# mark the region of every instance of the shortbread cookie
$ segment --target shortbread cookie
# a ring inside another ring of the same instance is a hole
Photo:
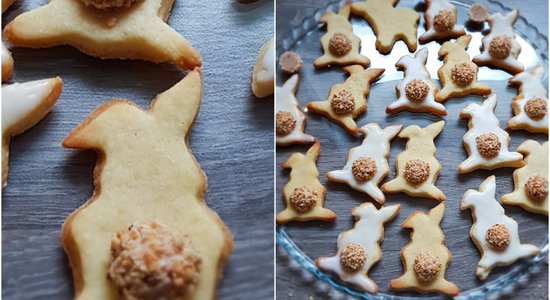
[[[524,165],[521,153],[507,151],[510,139],[509,134],[500,128],[500,124],[494,112],[497,102],[497,94],[493,94],[480,105],[476,103],[472,103],[468,105],[460,112],[459,117],[463,119],[469,119],[468,125],[469,129],[463,137],[463,143],[469,157],[458,166],[458,172],[462,174],[471,172],[478,169],[491,170],[503,167],[511,167],[516,168]]]
[[[528,244],[521,244],[519,238],[517,222],[505,215],[504,209],[495,198],[496,187],[495,180],[495,176],[489,176],[480,186],[479,191],[471,189],[464,194],[461,204],[461,210],[471,209],[473,222],[470,232],[470,236],[480,252],[482,257],[478,263],[476,273],[480,280],[485,280],[493,268],[497,266],[504,266],[509,265],[520,259],[538,254],[540,250],[536,246]]]
[[[2,43],[1,53],[2,65],[1,64],[2,72],[2,82],[6,81],[11,75],[13,71],[14,63],[14,61],[10,51],[7,48],[3,42]]]
[[[378,124],[370,123],[360,128],[359,131],[365,134],[365,138],[360,146],[350,149],[346,163],[342,170],[331,171],[327,173],[327,177],[330,181],[345,183],[354,189],[365,193],[382,205],[385,201],[385,196],[377,186],[389,172],[388,157],[390,153],[390,142],[399,132],[402,128],[402,125],[394,125],[381,129]]]
[[[404,272],[402,276],[391,281],[389,285],[390,289],[395,291],[412,290],[423,293],[427,293],[434,292],[452,296],[458,295],[459,291],[458,287],[445,279],[445,273],[448,266],[451,261],[451,254],[444,244],[445,237],[440,227],[440,223],[445,211],[445,204],[442,203],[430,210],[428,214],[418,211],[413,212],[400,226],[404,228],[411,228],[410,242],[403,248],[400,254]]]
[[[100,154],[94,173],[95,190],[91,198],[67,218],[62,229],[62,241],[73,271],[76,299],[120,299],[120,294],[132,295],[131,299],[143,299],[140,295],[154,295],[159,299],[169,299],[176,293],[171,287],[178,286],[177,294],[186,294],[185,299],[214,299],[223,267],[232,249],[232,237],[222,220],[205,204],[206,177],[192,154],[186,141],[200,106],[202,89],[200,69],[196,69],[175,85],[155,98],[148,110],[143,110],[128,100],[116,99],[103,104],[78,125],[63,141],[63,147],[95,150]],[[173,261],[183,261],[171,269]],[[166,266],[159,266],[157,260],[163,260]],[[117,268],[125,268],[126,272],[116,272]],[[130,243],[125,236],[136,238]],[[194,266],[200,258],[200,267]],[[183,255],[179,250],[184,247]]]
[[[185,69],[191,69],[201,65],[201,59],[198,53],[186,39],[165,23],[168,16],[174,0],[156,0],[138,1],[128,8],[101,10],[91,6],[86,6],[81,0],[52,0],[46,5],[22,14],[17,17],[4,28],[4,38],[16,47],[40,48],[51,47],[61,45],[70,45],[89,55],[105,59],[139,59],[159,63],[168,62]]]
[[[501,69],[511,74],[515,74],[524,71],[524,66],[517,60],[521,50],[520,44],[516,41],[513,27],[519,16],[519,12],[516,8],[504,16],[499,13],[496,13],[488,17],[487,21],[491,29],[489,33],[482,38],[481,54],[474,57],[473,62],[479,66],[489,66]]]
[[[19,134],[34,126],[48,114],[58,99],[61,93],[63,84],[61,78],[57,77],[53,78],[21,83],[16,83],[2,86],[2,98],[1,102],[2,110],[2,187],[6,187],[8,171],[9,145],[11,137]]]
[[[423,44],[435,40],[443,40],[460,37],[465,34],[465,29],[457,25],[456,7],[447,0],[426,0],[426,4],[427,8],[424,14],[424,17],[426,25],[426,32],[421,35],[418,39],[419,43]]]
[[[438,77],[443,88],[436,94],[436,101],[442,102],[450,98],[461,97],[472,95],[487,95],[491,93],[491,88],[486,85],[477,82],[478,66],[470,61],[470,57],[466,51],[471,39],[471,35],[463,35],[454,42],[449,41],[444,43],[437,54],[440,58],[444,57],[444,62],[442,66],[438,71]]]
[[[352,65],[356,64],[366,66],[370,64],[369,59],[365,56],[359,54],[361,39],[352,32],[352,27],[348,20],[350,15],[350,5],[347,1],[340,9],[338,13],[328,12],[321,17],[317,22],[327,24],[327,33],[321,37],[321,44],[324,54],[320,57],[316,59],[313,63],[316,68],[322,68],[331,65]]]
[[[4,13],[11,5],[16,0],[2,0],[2,13]]]
[[[548,99],[546,89],[543,83],[544,68],[538,64],[530,73],[524,72],[518,74],[514,76],[509,80],[509,84],[518,88],[518,95],[513,98],[512,106],[515,116],[507,122],[508,129],[519,130],[523,129],[535,133],[544,133],[548,134]]]
[[[316,260],[317,266],[323,270],[336,273],[343,281],[350,283],[369,293],[375,293],[379,290],[377,284],[368,277],[368,273],[371,267],[377,263],[381,258],[382,254],[379,243],[383,240],[384,228],[384,224],[395,218],[400,209],[400,204],[380,208],[379,210],[371,203],[364,203],[352,210],[352,215],[355,216],[356,222],[353,228],[338,235],[337,252],[334,256],[328,257],[321,257]]]
[[[311,112],[323,115],[333,122],[343,127],[349,133],[354,135],[358,132],[358,128],[354,120],[357,116],[366,111],[367,107],[366,97],[370,90],[371,83],[379,79],[385,69],[371,69],[365,70],[361,65],[353,65],[342,68],[344,71],[350,74],[344,83],[336,84],[332,86],[326,100],[313,102],[308,103],[307,107]]]
[[[274,38],[272,38],[264,44],[261,48],[254,66],[252,78],[252,90],[255,96],[259,98],[262,98],[273,94],[274,90],[274,79],[275,73],[274,69],[275,67],[274,63],[275,59],[275,47]]]
[[[548,215],[548,160],[549,156],[548,147],[548,142],[544,142],[542,145],[533,140],[527,140],[518,147],[517,151],[524,155],[525,166],[519,168],[514,171],[513,176],[515,188],[513,192],[502,196],[501,200],[503,204],[510,205],[517,205],[530,212]]]
[[[375,45],[378,51],[384,54],[388,53],[392,50],[393,46],[397,40],[403,40],[407,46],[410,52],[415,52],[417,45],[417,27],[419,19],[419,14],[410,8],[395,8],[396,0],[367,0],[363,2],[356,2],[351,4],[352,14],[362,17],[368,22],[376,36],[376,41]]]
[[[443,105],[435,101],[435,95],[438,89],[436,85],[431,81],[431,77],[425,66],[428,56],[428,48],[422,48],[413,56],[404,56],[395,64],[399,70],[403,70],[405,74],[404,79],[397,84],[396,91],[398,99],[390,103],[386,108],[386,113],[391,114],[399,112],[404,110],[414,112],[423,112],[433,114],[437,116],[443,116],[447,115],[447,111]]]
[[[326,192],[326,188],[319,182],[319,173],[316,166],[316,161],[320,151],[320,145],[317,141],[307,152],[305,155],[301,153],[294,153],[283,163],[282,167],[291,169],[289,182],[284,186],[284,199],[286,208],[277,214],[276,219],[278,224],[287,223],[293,221],[298,221],[303,222],[316,220],[321,221],[332,221],[336,219],[336,214],[330,210],[323,207]]]
[[[399,133],[399,138],[408,138],[405,151],[398,154],[395,160],[396,166],[396,177],[392,180],[382,185],[382,191],[386,193],[392,193],[403,192],[410,196],[431,198],[440,201],[445,201],[445,196],[442,191],[435,186],[439,173],[441,169],[441,165],[435,156],[436,150],[434,140],[443,129],[445,122],[439,121],[424,128],[414,125],[408,126]]]
[[[298,75],[294,75],[286,81],[282,87],[276,87],[276,142],[277,146],[284,146],[294,144],[304,144],[313,143],[316,139],[312,136],[304,133],[304,130],[306,122],[306,116],[301,110],[298,102],[295,96],[298,86],[299,79]]]

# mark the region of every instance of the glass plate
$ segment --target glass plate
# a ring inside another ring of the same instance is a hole
[[[365,299],[438,299],[443,297],[435,294],[422,295],[414,292],[391,292],[387,287],[390,280],[403,274],[398,252],[408,243],[409,231],[401,229],[398,225],[414,210],[426,211],[436,205],[436,201],[409,197],[402,194],[387,195],[386,204],[402,204],[398,217],[385,225],[385,239],[381,244],[383,255],[382,260],[371,269],[370,275],[381,289],[376,295],[367,294],[340,280],[336,275],[318,270],[313,260],[320,256],[329,256],[335,253],[338,233],[351,228],[354,222],[350,213],[352,208],[366,201],[371,201],[367,195],[352,190],[346,185],[325,181],[326,172],[341,168],[345,163],[347,151],[360,143],[363,137],[351,137],[338,126],[324,118],[308,113],[306,132],[317,137],[321,143],[321,154],[317,163],[321,176],[321,181],[327,188],[325,206],[338,214],[338,220],[334,222],[293,223],[277,227],[276,237],[277,243],[284,251],[278,251],[279,256],[289,255],[289,269],[296,269],[299,275],[318,289],[329,294],[333,298],[345,298],[350,295]],[[436,155],[443,166],[437,185],[447,194],[446,211],[441,226],[446,236],[446,245],[454,256],[446,274],[447,279],[457,284],[462,291],[457,299],[494,298],[513,291],[513,286],[519,281],[525,280],[548,257],[548,224],[545,216],[531,214],[515,206],[504,206],[506,214],[518,221],[522,242],[537,244],[541,249],[541,253],[535,257],[518,261],[512,266],[495,268],[486,281],[478,281],[475,277],[475,267],[480,255],[470,239],[469,230],[472,223],[469,211],[460,211],[459,203],[465,190],[471,188],[478,189],[482,180],[494,173],[497,177],[497,199],[513,189],[512,175],[513,169],[500,169],[493,171],[478,171],[465,175],[456,174],[456,167],[465,157],[461,139],[467,128],[466,122],[458,120],[458,111],[468,103],[481,101],[481,97],[473,96],[444,102],[449,114],[444,118],[446,125],[442,133],[436,140],[438,151]],[[403,73],[396,70],[394,63],[404,55],[410,55],[403,42],[398,41],[389,55],[381,55],[374,48],[374,34],[364,19],[352,16],[350,20],[355,34],[361,38],[361,53],[371,60],[371,67],[382,67],[386,69],[383,77],[373,85],[368,100],[368,112],[356,119],[358,126],[374,121],[383,127],[398,123],[406,125],[416,124],[423,126],[440,119],[426,114],[413,114],[405,112],[392,116],[385,116],[384,107],[395,98],[395,83],[403,78]],[[344,1],[333,1],[302,20],[301,25],[277,39],[278,54],[289,50],[298,52],[304,62],[300,75],[300,86],[296,97],[303,107],[310,101],[325,99],[331,85],[343,81],[345,77],[338,67],[316,70],[312,66],[313,60],[322,54],[318,39],[325,33],[325,29],[315,21],[328,11],[337,11]],[[546,78],[548,74],[548,40],[521,15],[515,25],[518,42],[523,46],[519,60],[529,69],[538,64],[543,64]],[[478,76],[480,80],[490,85],[499,96],[496,113],[502,127],[511,116],[511,100],[517,91],[507,86],[508,73],[481,66]],[[438,43],[433,42],[423,45],[418,44],[418,49],[427,47],[430,51],[427,67],[433,79],[437,79],[437,70],[443,63],[437,59]],[[547,136],[519,131],[509,131],[511,138],[510,149],[514,150],[524,139],[534,139],[540,142],[547,140]],[[467,32],[473,36],[468,51],[471,57],[478,55],[483,28],[466,27]],[[279,167],[292,152],[304,152],[308,146],[277,147],[277,163]],[[404,149],[404,142],[397,138],[392,143],[390,159],[390,173],[386,180],[393,178],[395,168],[394,161],[395,155]],[[464,25],[467,18],[467,10],[472,1],[465,0],[460,2],[452,1],[457,7],[458,23]],[[276,191],[281,191],[288,180],[288,172],[278,167]],[[490,0],[485,3],[491,13],[498,12],[504,13],[510,10],[499,3]],[[420,12],[425,8],[416,1],[401,0],[396,6],[414,8]],[[417,35],[424,33],[424,20],[421,14]],[[277,79],[279,87],[289,77],[279,74]],[[282,211],[282,196],[278,196],[277,211]]]

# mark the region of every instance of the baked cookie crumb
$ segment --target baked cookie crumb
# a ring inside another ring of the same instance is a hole
[[[107,10],[107,9],[122,8],[128,8],[138,0],[81,0],[87,7],[92,6],[98,9]]]
[[[282,136],[288,135],[295,127],[296,121],[290,112],[282,111],[278,111],[276,114],[276,131],[277,135]]]
[[[310,188],[304,186],[296,188],[295,189],[290,197],[290,202],[293,208],[300,213],[304,213],[309,211],[315,206],[318,197],[316,191]]]
[[[512,41],[510,37],[505,35],[501,35],[495,37],[491,40],[489,48],[489,52],[490,56],[499,59],[504,59],[508,57],[510,55],[512,46]]]
[[[117,289],[122,299],[183,299],[188,292],[194,289],[200,278],[201,259],[192,247],[189,237],[180,235],[155,221],[142,224],[133,224],[127,230],[119,231],[111,243],[111,256],[107,276]]]
[[[417,184],[425,181],[429,177],[430,171],[430,165],[427,163],[419,159],[409,160],[405,165],[404,176],[407,181],[413,184]]]
[[[533,120],[538,121],[542,119],[546,115],[547,111],[547,107],[546,102],[544,99],[540,98],[534,98],[527,100],[527,101],[524,106],[524,110],[528,117],[532,119]]]
[[[429,92],[429,87],[423,80],[415,79],[407,83],[407,84],[405,88],[407,98],[412,102],[418,103],[423,101],[425,99]]]
[[[501,143],[498,138],[494,133],[486,133],[480,135],[476,137],[477,151],[478,149],[479,154],[485,157],[492,157],[497,156],[500,151],[501,147]]]
[[[435,30],[440,32],[444,32],[452,30],[454,26],[456,20],[454,15],[451,11],[447,10],[441,10],[434,16],[433,21],[433,25]]]
[[[507,228],[502,224],[495,224],[487,230],[485,238],[487,243],[490,248],[496,251],[500,252],[505,250],[508,246],[510,242],[510,234]]]
[[[334,94],[330,102],[332,110],[337,114],[340,115],[344,115],[352,112],[355,106],[355,102],[353,96],[349,91],[345,90],[342,90],[336,94]]]
[[[435,278],[441,269],[441,263],[439,259],[434,255],[428,252],[421,252],[415,259],[414,263],[413,268],[417,277],[421,280],[425,282],[429,282],[435,279]]]
[[[341,33],[335,33],[332,37],[329,42],[329,48],[330,52],[336,56],[343,56],[350,52],[352,48],[351,42],[350,40],[345,34]]]
[[[353,162],[352,169],[352,173],[356,180],[362,182],[367,181],[373,178],[377,171],[376,162],[370,157],[361,156]]]
[[[459,87],[465,87],[469,85],[474,80],[475,74],[475,70],[471,67],[469,63],[464,62],[462,63],[455,64],[452,68],[451,73],[451,78],[454,83]]]
[[[548,196],[548,181],[545,177],[535,175],[530,177],[525,184],[525,188],[526,192],[530,198],[537,201],[541,201],[545,200]]]
[[[286,51],[280,56],[279,60],[279,64],[281,68],[282,71],[286,72],[291,74],[296,73],[300,70],[302,63],[301,57],[295,52],[290,51]]]
[[[359,271],[364,265],[366,261],[366,250],[362,246],[354,244],[350,244],[345,247],[340,256],[340,263],[343,269],[348,272],[353,273]]]

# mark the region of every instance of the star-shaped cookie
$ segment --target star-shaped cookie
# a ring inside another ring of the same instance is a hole
[[[138,1],[128,8],[101,10],[91,6],[87,7],[81,0],[53,0],[46,5],[20,15],[7,25],[4,30],[4,38],[16,47],[42,48],[63,45],[70,45],[89,55],[106,59],[139,59],[159,63],[168,62],[185,69],[192,69],[201,65],[201,59],[198,53],[186,39],[164,22],[168,16],[174,0],[154,0]]]

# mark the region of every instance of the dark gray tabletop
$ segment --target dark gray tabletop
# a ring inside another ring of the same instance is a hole
[[[461,139],[467,128],[467,121],[458,121],[458,113],[467,102],[480,102],[479,97],[467,97],[462,99],[452,99],[445,103],[449,114],[444,118],[447,123],[441,134],[436,140],[437,156],[444,167],[436,185],[447,195],[446,212],[441,225],[446,237],[446,244],[452,253],[453,259],[447,273],[447,278],[458,284],[461,289],[470,289],[480,284],[475,278],[475,265],[479,259],[479,254],[469,236],[471,220],[469,211],[460,212],[459,205],[464,191],[469,188],[478,189],[482,180],[494,173],[497,177],[497,199],[513,190],[512,169],[501,169],[494,171],[478,171],[465,175],[458,175],[455,170],[458,164],[466,157]],[[301,249],[312,258],[331,255],[335,252],[338,233],[349,229],[353,224],[353,218],[350,213],[351,209],[370,198],[364,194],[355,191],[343,184],[327,182],[325,175],[328,171],[339,169],[344,165],[348,149],[359,145],[363,137],[353,138],[341,128],[322,117],[309,113],[306,132],[318,138],[321,143],[321,153],[317,164],[321,175],[321,181],[327,188],[325,207],[333,210],[339,217],[335,222],[315,222],[288,225],[284,228]],[[426,211],[436,205],[437,201],[409,197],[403,194],[393,194],[386,197],[387,205],[401,203],[401,211],[397,217],[386,225],[385,239],[382,243],[383,258],[370,272],[371,277],[378,283],[381,291],[387,292],[388,281],[403,274],[399,253],[409,239],[409,231],[401,229],[398,225],[414,210]],[[337,68],[315,71],[312,66],[313,59],[320,55],[319,39],[325,30],[306,36],[298,48],[304,62],[297,97],[303,106],[311,100],[323,100],[332,84],[341,82],[347,77]],[[277,294],[279,299],[324,299],[333,295],[329,287],[316,284],[316,280],[306,272],[300,271],[295,262],[291,261],[283,247],[277,247],[277,262],[276,266]],[[370,92],[367,113],[356,119],[359,126],[373,121],[384,126],[391,124],[418,125],[424,126],[438,119],[422,114],[402,113],[392,117],[386,117],[384,109],[388,102],[395,99],[395,80],[374,85]],[[310,16],[326,2],[311,0],[294,1],[290,0],[277,0],[277,41],[282,40],[293,27],[300,26],[303,18]],[[528,213],[517,207],[505,206],[506,213],[518,221],[521,241],[540,245],[547,237],[548,227],[548,217]],[[501,298],[548,299],[548,264],[543,262],[528,279],[522,281]],[[548,7],[546,1],[527,0],[521,2],[520,13],[547,36],[547,19]],[[511,115],[510,100],[516,93],[516,89],[507,87],[505,80],[488,82],[500,98],[496,113],[502,125]],[[277,147],[276,191],[281,192],[288,179],[288,171],[283,171],[279,165],[292,153],[297,151],[306,152],[307,146]],[[514,149],[526,139],[531,138],[542,141],[548,138],[544,135],[533,135],[523,132],[509,132],[512,139],[509,149]],[[394,157],[404,149],[405,142],[398,138],[392,143],[389,179],[394,177]],[[497,268],[491,274],[489,281],[507,272],[507,268]],[[276,210],[281,211],[284,204],[280,193],[276,197]],[[502,4],[511,7],[517,7],[519,2],[508,0]],[[287,77],[279,76],[277,80],[286,80]],[[403,295],[419,295],[412,293],[403,293]],[[314,46],[303,46],[309,42]]]
[[[250,88],[252,68],[261,45],[273,36],[273,1],[264,1],[245,8],[231,1],[179,1],[175,2],[168,23],[193,43],[203,57],[204,93],[199,115],[190,137],[190,147],[209,179],[205,202],[222,217],[234,236],[235,247],[226,267],[218,292],[219,299],[271,299],[273,294],[273,101],[272,97],[260,100],[252,96]],[[65,84],[62,95],[51,113],[35,127],[12,140],[8,184],[2,194],[2,295],[4,299],[71,299],[73,294],[72,280],[66,257],[60,243],[60,228],[65,218],[89,198],[93,189],[92,172],[96,159],[94,152],[61,149],[60,143],[70,130],[99,105],[115,97],[129,98],[145,108],[156,94],[164,91],[181,79],[184,73],[171,66],[134,61],[104,61],[86,56],[68,46],[42,50],[12,49],[15,61],[15,70],[10,82],[20,82],[55,76],[61,76]],[[48,1],[18,1],[2,17],[4,25],[19,14]]]

